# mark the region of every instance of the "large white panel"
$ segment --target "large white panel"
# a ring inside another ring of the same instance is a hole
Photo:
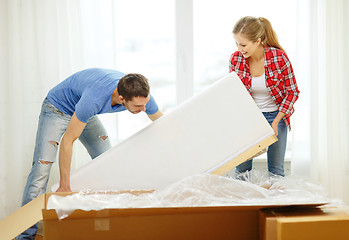
[[[185,177],[204,172],[209,172],[237,156],[258,143],[274,134],[272,129],[235,73],[233,72],[218,81],[205,91],[189,100],[170,112],[84,166],[71,175],[71,190],[78,191],[88,188],[93,190],[156,189],[160,189]]]

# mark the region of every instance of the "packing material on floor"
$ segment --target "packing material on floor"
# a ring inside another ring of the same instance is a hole
[[[265,171],[252,171],[250,176],[244,181],[237,180],[229,177],[225,177],[211,174],[200,174],[185,178],[161,190],[139,194],[128,192],[120,193],[84,191],[67,196],[51,195],[48,200],[46,208],[56,210],[59,219],[63,219],[69,216],[74,210],[79,209],[86,211],[119,208],[153,208],[176,207],[233,206],[260,206],[321,205],[329,203],[331,201],[326,195],[326,191],[319,185],[314,182],[297,177],[290,176],[282,178],[277,176],[269,177],[265,175]],[[268,190],[265,186],[269,186]]]

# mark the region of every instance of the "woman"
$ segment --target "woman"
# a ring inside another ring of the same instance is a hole
[[[230,72],[235,71],[253,98],[255,102],[273,129],[278,138],[277,142],[269,146],[267,153],[268,165],[268,171],[273,174],[277,175],[284,176],[284,158],[286,149],[287,135],[287,128],[290,129],[290,117],[294,111],[293,105],[298,98],[299,92],[291,64],[285,52],[278,42],[277,37],[269,21],[265,18],[243,17],[235,24],[233,31],[234,37],[238,50],[232,54],[230,61]],[[237,174],[252,170],[252,159],[237,166],[235,170]]]

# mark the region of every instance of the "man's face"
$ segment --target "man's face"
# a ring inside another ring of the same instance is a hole
[[[123,106],[129,111],[134,114],[136,114],[146,110],[146,109],[145,105],[149,102],[150,98],[149,96],[147,97],[133,97],[132,100],[128,101],[123,100],[122,103]]]

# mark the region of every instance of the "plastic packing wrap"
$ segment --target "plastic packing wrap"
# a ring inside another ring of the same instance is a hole
[[[86,190],[72,195],[65,196],[51,195],[47,204],[47,209],[55,209],[59,218],[62,219],[66,217],[76,209],[86,210],[84,211],[118,208],[143,208],[176,207],[217,206],[241,206],[260,205],[267,206],[284,205],[323,204],[331,202],[327,195],[325,189],[315,182],[291,175],[286,177],[271,176],[263,171],[254,170],[237,176],[237,179],[229,177],[209,174],[202,174],[191,176],[180,181],[161,190],[150,192],[140,193],[136,191],[131,191],[122,193],[104,192],[94,192]]]

